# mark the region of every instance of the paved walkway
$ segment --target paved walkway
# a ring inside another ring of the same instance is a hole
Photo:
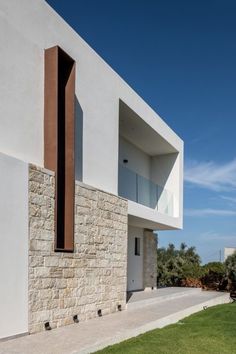
[[[155,328],[160,328],[168,324],[173,323],[195,312],[202,310],[204,306],[212,306],[221,303],[229,302],[229,295],[225,293],[192,291],[189,289],[181,296],[171,297],[168,300],[168,293],[167,289],[160,289],[157,296],[162,296],[162,301],[152,302],[149,306],[147,303],[141,308],[131,308],[124,311],[98,318],[93,319],[85,322],[60,328],[47,332],[21,337],[3,342],[0,342],[0,354],[80,354],[91,353],[108,345],[113,344]],[[141,299],[140,304],[144,300],[146,301],[148,296],[153,296],[147,294],[140,294]],[[173,288],[169,290],[169,295],[173,295],[175,291]],[[176,288],[176,295],[182,292]]]
[[[128,300],[127,305],[128,309],[140,308],[146,305],[150,305],[154,303],[157,303],[165,301],[170,301],[170,300],[179,298],[183,296],[187,296],[200,295],[202,292],[200,288],[194,288],[174,287],[170,287],[166,288],[160,288],[156,290],[150,291],[142,291],[132,292],[128,294]]]

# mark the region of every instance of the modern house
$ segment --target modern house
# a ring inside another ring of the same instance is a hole
[[[153,289],[156,285],[156,239],[154,230],[180,229],[182,225],[183,179],[183,142],[168,126],[100,56],[43,0],[2,0],[0,4],[0,212],[0,283],[0,338],[26,333],[32,333],[60,326],[125,309],[127,291]]]

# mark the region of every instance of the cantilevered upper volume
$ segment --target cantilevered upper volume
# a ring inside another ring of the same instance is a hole
[[[148,120],[145,114],[142,118],[124,102],[120,100],[119,121],[119,164],[118,193],[129,200],[128,205],[129,219],[132,224],[141,227],[153,229],[161,229],[182,228],[182,154],[183,150],[182,141],[167,127],[155,117]]]

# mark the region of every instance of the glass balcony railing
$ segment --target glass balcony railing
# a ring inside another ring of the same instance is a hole
[[[153,209],[155,209],[159,212],[170,216],[174,216],[173,210],[174,198],[173,193],[156,184],[150,180],[138,174],[121,164],[119,164],[119,170],[118,191],[119,195],[125,198],[130,200],[141,204]]]

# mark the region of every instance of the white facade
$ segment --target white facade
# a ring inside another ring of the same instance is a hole
[[[104,61],[44,0],[2,0],[0,4],[0,103],[0,212],[0,234],[2,245],[0,261],[1,269],[8,267],[8,275],[0,271],[1,282],[7,285],[1,293],[0,309],[1,317],[8,318],[9,323],[4,323],[4,328],[0,324],[0,338],[21,333],[27,332],[27,309],[28,295],[27,284],[28,272],[27,268],[28,236],[28,163],[44,167],[44,53],[45,49],[58,45],[76,61],[76,127],[75,136],[76,178],[93,187],[128,199],[129,246],[128,253],[128,290],[142,289],[142,249],[144,229],[160,230],[182,228],[183,192],[183,142],[168,126],[120,76],[116,73]],[[134,237],[140,238],[140,256],[134,256]],[[11,258],[7,257],[9,247],[11,251]],[[14,291],[18,300],[13,302]],[[17,314],[18,321],[12,318]]]
[[[1,316],[0,327],[0,338],[21,334],[28,331],[28,164],[2,154],[0,154],[0,169],[1,173],[0,194],[0,240],[1,244],[0,253],[0,281],[1,285],[0,298],[0,312]]]

